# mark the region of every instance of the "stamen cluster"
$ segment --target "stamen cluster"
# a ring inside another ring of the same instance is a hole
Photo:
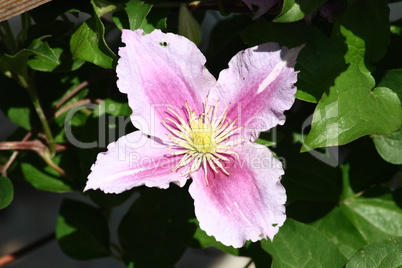
[[[208,106],[208,96],[204,106],[204,112],[198,116],[186,101],[184,105],[186,115],[185,119],[171,108],[167,108],[174,118],[167,117],[163,122],[164,126],[174,135],[168,135],[172,143],[171,149],[174,148],[177,150],[171,151],[171,155],[184,155],[178,163],[171,171],[172,172],[191,163],[190,169],[183,174],[189,174],[199,169],[202,163],[204,171],[204,178],[208,186],[207,173],[208,165],[214,172],[218,173],[218,168],[227,175],[230,175],[223,165],[221,161],[230,161],[227,156],[232,155],[238,158],[237,153],[228,149],[235,147],[243,141],[243,139],[232,140],[231,137],[240,134],[239,131],[242,127],[236,125],[237,120],[231,121],[227,116],[227,112],[230,105],[227,105],[223,112],[219,115],[217,114],[219,101],[215,106]]]

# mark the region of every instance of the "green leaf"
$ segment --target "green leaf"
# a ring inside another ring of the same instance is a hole
[[[152,3],[153,1],[131,0],[124,4],[124,12],[120,11],[113,13],[113,19],[118,27],[121,29],[129,29],[134,30],[139,29],[143,29],[145,33],[149,33],[156,29],[161,29],[162,31],[166,31],[167,25],[166,26],[167,17],[170,12],[170,8],[160,8],[152,9],[153,4]]]
[[[273,242],[266,240],[261,241],[262,248],[272,255],[273,259],[272,268],[283,268],[290,267],[294,268],[305,267],[344,267],[346,260],[333,243],[328,238],[312,227],[288,218],[284,225],[280,228],[279,232],[275,237]]]
[[[357,63],[362,70],[372,69],[371,64],[379,60],[385,55],[390,38],[389,11],[388,0],[367,1],[365,0],[356,0],[354,1],[349,1],[349,5],[346,11],[336,21],[332,33],[332,39],[345,54],[346,63]]]
[[[7,114],[8,118],[19,126],[26,130],[31,130],[31,124],[30,119],[31,113],[31,109],[27,107],[10,107]]]
[[[348,259],[360,248],[366,244],[367,242],[360,233],[357,228],[342,211],[339,207],[335,207],[332,211],[317,221],[312,224],[312,226],[331,239],[333,243],[337,246],[340,252]]]
[[[400,129],[391,134],[387,135],[382,135],[378,136],[378,135],[373,136],[373,140],[376,148],[378,152],[384,160],[397,165],[402,164],[402,128],[398,128]]]
[[[76,259],[85,260],[110,256],[111,254],[109,247],[109,231],[106,219],[99,210],[87,204],[77,201],[66,199],[62,202],[56,226],[56,237],[61,248],[68,256]]]
[[[112,11],[116,9],[116,5],[113,4],[108,1],[104,0],[92,0],[91,2],[98,17],[100,17],[107,13]]]
[[[361,72],[358,66],[353,64],[335,80],[334,86],[330,88],[329,94],[322,97],[318,104],[314,113],[312,124],[312,129],[304,141],[302,151],[306,151],[321,147],[343,145],[365,135],[372,134],[382,135],[391,133],[400,127],[402,118],[402,110],[398,95],[388,88],[381,87],[371,90],[374,85],[374,80],[371,75]]]
[[[117,117],[120,116],[126,116],[126,117],[131,115],[132,111],[128,104],[127,99],[123,100],[116,100],[108,98],[106,98],[104,103],[105,107],[105,111],[106,113]]]
[[[386,87],[394,91],[398,96],[402,103],[402,69],[395,69],[393,70],[389,70],[384,76],[378,85],[380,87]]]
[[[94,12],[91,18],[84,22],[71,37],[70,42],[71,51],[74,60],[77,59],[82,59],[86,61],[107,69],[111,69],[115,67],[117,62],[117,57],[107,45],[104,36],[105,32],[105,28],[98,15],[97,12],[100,12],[95,5],[93,1],[90,1],[94,7]]]
[[[148,26],[144,26],[144,31],[148,33],[149,32],[153,31],[155,29],[159,29],[164,32],[167,32],[167,18],[172,10],[169,8],[152,8],[147,17]]]
[[[33,165],[29,163],[21,163],[21,169],[23,173],[26,180],[36,188],[40,190],[55,192],[59,193],[72,191],[71,186],[67,184],[62,180],[60,178],[58,173],[50,168],[51,167],[46,167],[43,171],[38,169]]]
[[[402,267],[401,249],[402,247],[402,237],[391,237],[370,244],[360,249],[347,263],[346,268],[353,268],[357,267],[362,268],[381,267],[394,268]]]
[[[50,167],[45,165],[42,161],[38,159],[38,161],[32,161],[33,163],[24,162],[20,164],[22,174],[24,175],[25,180],[29,182],[31,185],[40,190],[62,193],[63,192],[68,192],[73,190],[71,182],[61,177],[61,175]],[[54,158],[54,163],[59,163],[61,156],[60,154]]]
[[[190,220],[194,218],[192,200],[186,190],[173,185],[168,190],[150,189],[136,201],[128,212],[121,221],[118,232],[120,242],[124,252],[123,258],[128,263],[133,261],[136,268],[145,267],[172,267],[182,255],[191,241],[196,227]]]
[[[283,5],[281,12],[274,20],[276,22],[292,22],[300,20],[304,18],[304,17],[312,12],[326,1],[324,0],[284,0]]]
[[[388,135],[374,135],[373,140],[377,150],[383,159],[393,164],[402,164],[402,127],[400,129]],[[386,73],[381,81],[378,86],[382,87],[386,87],[392,89],[398,96],[402,103],[402,69],[394,69],[396,70],[391,70]]]
[[[390,236],[401,235],[400,227],[402,223],[402,210],[392,201],[390,197],[384,196],[387,198],[373,198],[371,199],[359,197],[360,198],[351,197],[344,200],[339,207],[337,207],[324,217],[312,224],[319,230],[333,241],[346,258],[350,258],[359,248],[368,243]]]
[[[268,140],[266,140],[262,138],[258,138],[255,142],[262,145],[269,147],[271,146],[275,146],[276,144],[276,142]]]
[[[200,26],[193,16],[184,3],[183,2],[180,6],[179,15],[178,30],[178,34],[184,36],[193,42],[197,45],[199,45],[201,41],[202,35],[201,28]]]
[[[143,29],[145,33],[150,33],[155,29],[159,29],[166,32],[167,28],[167,17],[170,12],[170,8],[156,8],[152,9],[152,1],[129,0],[125,5],[123,9],[113,13],[113,19],[116,25],[120,29],[129,29],[134,30],[139,29]],[[164,1],[158,3],[166,3]]]
[[[147,23],[146,18],[152,7],[152,4],[148,2],[139,0],[130,0],[130,1],[126,3],[125,8],[126,11],[128,16],[130,27],[131,30],[134,30],[142,28]]]
[[[344,213],[366,241],[371,242],[389,236],[402,235],[402,229],[400,228],[402,225],[402,209],[398,207],[392,199],[386,195],[385,198],[365,198],[361,197],[357,198],[350,198],[343,201],[341,208],[342,213]]]
[[[31,130],[31,126],[39,123],[38,117],[37,117],[32,104],[32,101],[29,96],[24,89],[20,87],[16,80],[11,79],[2,75],[0,75],[1,92],[0,105],[2,111],[11,121],[24,129],[28,131]]]
[[[40,40],[36,39],[31,44],[30,48],[35,51],[34,57],[27,62],[28,66],[35,70],[42,71],[52,71],[58,67],[61,64],[60,59],[63,50],[59,48],[51,49],[47,43]]]
[[[349,164],[343,166],[343,186],[344,188],[342,198],[343,200],[339,202],[339,206],[335,207],[332,211],[320,219],[313,223],[313,226],[319,230],[334,242],[345,257],[349,259],[357,250],[366,244],[388,236],[401,235],[400,227],[402,223],[402,211],[395,203],[389,194],[375,198],[357,197],[350,186],[349,177]],[[365,173],[360,176],[365,178]],[[368,191],[364,192],[367,196]]]
[[[40,71],[45,71],[50,72],[56,69],[61,63],[59,59],[62,54],[63,50],[63,49],[60,48],[56,48],[52,49],[49,47],[50,50],[55,59],[53,59],[46,57],[37,57],[37,56],[32,59],[28,60],[28,64],[32,69]]]
[[[14,194],[13,185],[10,179],[6,178],[7,177],[0,176],[0,210],[5,208],[12,202]]]
[[[48,43],[38,39],[34,39],[28,48],[23,49],[18,52],[14,55],[4,55],[0,60],[0,69],[6,76],[11,77],[15,77],[19,75],[23,76],[26,80],[28,77],[28,70],[27,66],[29,65],[31,68],[42,71],[51,71],[55,69],[60,63],[59,59],[61,51],[57,49],[55,50],[49,47]],[[33,59],[29,60],[33,55]]]
[[[328,92],[333,83],[334,79],[346,68],[342,53],[331,43],[330,39],[317,29],[303,23],[281,24],[263,21],[264,22],[255,23],[244,30],[241,34],[244,41],[250,46],[254,46],[266,42],[277,42],[281,45],[292,47],[298,46],[302,44],[306,45],[299,54],[297,60],[296,69],[301,71],[298,75],[297,90],[296,97],[302,100],[316,103],[322,96],[324,92]]]
[[[50,23],[40,24],[35,24],[29,28],[30,35],[35,36],[42,36],[40,39],[49,43],[49,47],[47,49],[47,53],[51,56],[53,53],[53,57],[49,59],[36,57],[32,58],[28,61],[28,65],[33,69],[46,72],[54,71],[57,72],[67,72],[78,69],[85,62],[80,59],[73,61],[70,50],[69,41],[75,29],[71,27],[72,25],[59,20]],[[37,80],[40,80],[36,77]]]

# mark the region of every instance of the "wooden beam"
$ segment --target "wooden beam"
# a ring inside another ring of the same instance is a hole
[[[0,21],[3,21],[28,11],[46,3],[52,1],[50,0],[0,0]]]

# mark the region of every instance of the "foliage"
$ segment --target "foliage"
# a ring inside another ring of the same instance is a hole
[[[11,209],[15,180],[23,180],[39,190],[59,193],[73,191],[82,193],[88,202],[68,200],[62,202],[55,230],[60,247],[70,257],[83,260],[104,257],[116,257],[130,267],[172,267],[188,247],[203,248],[213,246],[230,254],[250,256],[258,267],[342,267],[378,267],[379,263],[388,267],[400,266],[402,235],[402,175],[401,171],[402,157],[402,53],[402,20],[390,22],[388,0],[342,0],[325,1],[283,0],[262,17],[253,20],[253,12],[240,1],[210,1],[174,3],[161,0],[88,0],[84,1],[53,1],[21,16],[23,23],[20,33],[9,31],[9,22],[0,22],[0,110],[20,128],[0,144],[0,209]],[[129,118],[130,112],[126,97],[117,90],[115,72],[121,29],[142,29],[148,33],[155,29],[183,34],[197,44],[201,41],[200,25],[216,8],[222,12],[211,33],[204,29],[200,46],[207,58],[207,66],[214,75],[226,66],[228,59],[241,49],[267,42],[275,42],[288,47],[304,46],[297,61],[298,79],[295,105],[287,114],[286,124],[260,137],[258,143],[274,145],[272,149],[286,166],[282,182],[288,193],[287,212],[288,219],[273,241],[267,240],[251,243],[240,249],[224,246],[199,228],[193,212],[193,202],[186,190],[172,185],[168,191],[140,187],[119,195],[110,195],[97,191],[83,192],[86,179],[98,153],[119,137],[134,130]],[[113,208],[127,202],[133,202],[120,223],[118,230],[110,230],[108,220]],[[119,241],[111,241],[109,233],[118,231]],[[11,157],[10,150],[18,151]],[[140,198],[130,198],[134,194]]]

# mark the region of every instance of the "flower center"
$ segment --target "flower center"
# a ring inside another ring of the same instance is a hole
[[[216,150],[216,143],[213,136],[212,126],[210,124],[206,124],[197,122],[198,123],[190,123],[190,127],[192,131],[190,134],[191,136],[195,150],[201,153],[215,152]]]
[[[208,106],[208,97],[203,108],[205,112],[197,116],[194,111],[187,102],[184,105],[186,115],[184,118],[170,108],[167,108],[172,115],[172,118],[168,117],[163,121],[164,126],[173,134],[168,135],[172,143],[169,149],[176,149],[170,153],[176,155],[183,155],[179,162],[171,171],[172,172],[180,168],[188,165],[190,169],[182,174],[188,174],[198,170],[202,164],[204,171],[204,178],[208,186],[207,173],[207,169],[208,165],[216,174],[220,170],[227,175],[229,174],[222,164],[222,161],[230,161],[227,156],[232,155],[238,157],[237,153],[228,149],[235,147],[243,141],[243,139],[233,139],[233,136],[238,135],[241,128],[236,125],[237,120],[231,121],[227,116],[227,111],[230,105],[230,103],[219,116],[217,113],[218,101],[215,106]]]

